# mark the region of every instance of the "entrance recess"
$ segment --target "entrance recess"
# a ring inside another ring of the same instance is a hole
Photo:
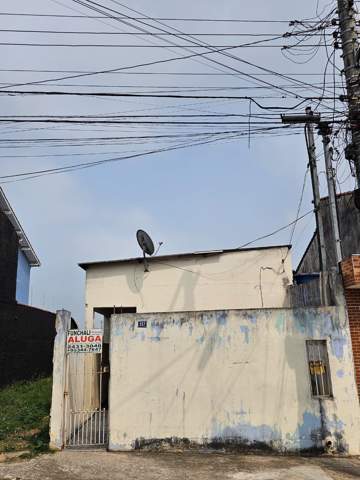
[[[74,448],[97,447],[107,446],[108,436],[107,391],[104,391],[108,384],[107,378],[109,374],[107,355],[107,348],[103,349],[101,334],[101,347],[98,348],[102,353],[82,353],[80,344],[85,335],[74,336],[76,345],[78,340],[79,351],[70,351],[67,343],[66,368],[66,377],[64,411],[64,446]],[[68,333],[68,341],[70,333]],[[103,359],[106,363],[105,367]]]

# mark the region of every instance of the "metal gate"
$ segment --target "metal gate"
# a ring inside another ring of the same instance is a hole
[[[73,448],[98,447],[105,446],[108,441],[108,420],[107,409],[102,403],[103,396],[102,393],[104,370],[102,366],[102,353],[68,353],[66,357],[66,375],[64,417],[64,446]]]
[[[69,428],[66,443],[66,447],[77,447],[104,446],[107,442],[107,412],[105,408],[102,409],[88,412],[82,411],[69,411]]]

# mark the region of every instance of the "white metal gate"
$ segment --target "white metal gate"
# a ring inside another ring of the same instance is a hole
[[[86,447],[97,447],[106,446],[108,439],[108,421],[107,410],[102,405],[102,385],[103,381],[102,358],[102,354],[92,353],[79,354],[75,353],[68,353],[66,361],[66,376],[65,397],[64,420],[64,446],[77,448]]]
[[[69,428],[66,443],[66,447],[104,446],[107,442],[107,412],[105,408],[93,411],[69,411]]]

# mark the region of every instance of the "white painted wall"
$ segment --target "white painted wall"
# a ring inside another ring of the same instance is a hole
[[[184,438],[201,443],[217,439],[225,442],[229,440],[245,443],[263,442],[276,450],[294,451],[320,447],[322,443],[322,425],[336,446],[351,454],[360,454],[359,404],[355,385],[352,352],[346,314],[343,308],[329,307],[314,309],[276,309],[231,311],[116,315],[111,318],[110,366],[111,370],[109,404],[110,432],[110,450],[131,450],[140,439]],[[312,397],[305,344],[307,339],[327,339],[334,398],[320,401]],[[138,328],[138,320],[147,320],[147,328]]]
[[[286,247],[246,250],[209,256],[199,255],[166,259],[151,259],[149,267],[150,272],[146,273],[142,264],[137,262],[101,264],[89,266],[86,273],[86,327],[91,328],[93,321],[93,308],[98,307],[136,307],[138,312],[163,312],[196,311],[222,309],[237,309],[269,307],[276,308],[287,306],[286,287],[291,282],[292,276],[291,256]]]
[[[58,450],[63,447],[64,439],[64,421],[65,397],[64,392],[67,386],[66,377],[67,379],[66,348],[66,341],[67,331],[70,327],[71,323],[71,312],[64,310],[58,310],[56,313],[56,322],[55,320],[56,333],[53,350],[53,372],[52,395],[50,418],[50,427],[49,431],[50,439],[50,449]]]

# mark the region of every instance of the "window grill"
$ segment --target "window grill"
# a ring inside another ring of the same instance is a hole
[[[332,391],[330,371],[326,340],[308,340],[306,343],[310,377],[311,383],[312,395],[315,397],[332,397]]]

